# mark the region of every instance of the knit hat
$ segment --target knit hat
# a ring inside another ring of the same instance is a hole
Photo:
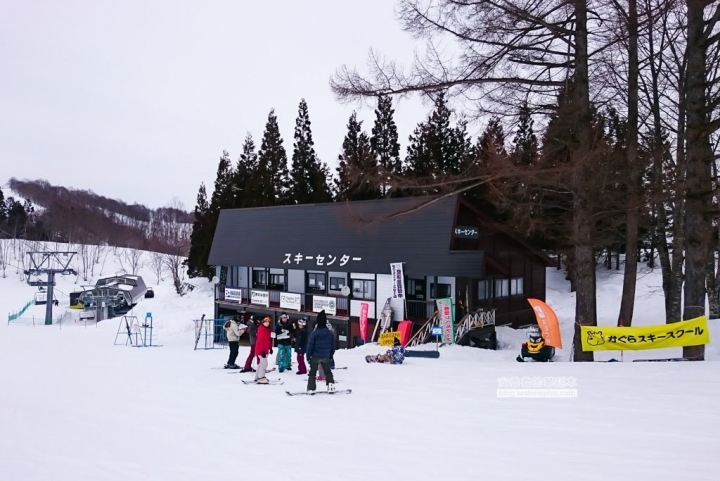
[[[325,310],[322,310],[318,315],[316,320],[316,324],[317,328],[324,329],[328,328],[327,327],[327,319],[326,315]]]

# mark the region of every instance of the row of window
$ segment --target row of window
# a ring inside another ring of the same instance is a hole
[[[478,300],[484,300],[514,296],[523,295],[524,291],[523,278],[484,280],[478,282]],[[342,289],[347,283],[345,279],[340,277],[328,277],[326,273],[312,273],[306,273],[306,293],[321,295],[331,293],[339,294]],[[285,291],[287,287],[286,277],[283,269],[269,269],[253,268],[252,275],[252,288]],[[376,293],[375,280],[351,279],[351,290],[353,298],[374,300]],[[425,299],[425,282],[409,278],[407,288],[408,296],[421,300]],[[430,299],[451,297],[451,285],[431,283]]]
[[[478,282],[478,300],[484,300],[521,295],[523,294],[523,278],[513,278],[511,279],[506,279],[486,280]]]

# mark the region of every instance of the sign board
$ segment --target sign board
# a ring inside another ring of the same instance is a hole
[[[456,226],[454,230],[454,234],[455,238],[464,239],[479,239],[479,228],[472,226]]]
[[[390,263],[393,286],[393,299],[404,299],[405,297],[404,281],[403,264],[401,263]]]
[[[333,315],[337,315],[337,299],[332,297],[317,296],[313,296],[313,312],[319,312],[325,309],[326,314]]]
[[[364,343],[367,338],[368,317],[369,307],[368,303],[363,302],[361,305],[361,309],[360,313],[359,320],[360,335]]]
[[[452,298],[436,299],[438,310],[438,314],[440,321],[440,325],[442,328],[442,338],[441,342],[446,343],[454,343],[454,312]]]
[[[400,340],[401,336],[400,333],[396,331],[392,332],[388,332],[384,333],[379,336],[379,342],[378,342],[380,346],[393,346],[396,338]]]
[[[302,310],[302,298],[301,294],[289,293],[282,292],[280,295],[280,309],[290,309],[298,311]]]
[[[229,288],[225,287],[225,301],[232,302],[238,302],[238,303],[242,302],[242,289]]]
[[[434,336],[441,336],[442,334],[442,327],[440,326],[433,326],[431,335]]]
[[[702,345],[710,343],[708,324],[705,316],[673,323],[647,326],[629,327],[601,326],[580,326],[582,351],[617,350],[621,351],[628,350],[638,350],[668,348],[673,348]]]
[[[146,312],[146,318],[150,318],[152,317],[151,312]]]
[[[251,304],[260,305],[267,307],[269,307],[269,292],[265,291],[261,291],[251,290]]]

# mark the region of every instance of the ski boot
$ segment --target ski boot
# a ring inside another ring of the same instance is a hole
[[[330,394],[331,393],[335,392],[335,387],[334,383],[328,383],[327,386],[327,390]]]

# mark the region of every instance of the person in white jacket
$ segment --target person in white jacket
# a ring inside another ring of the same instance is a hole
[[[230,352],[228,360],[224,367],[227,369],[240,369],[240,367],[235,364],[239,350],[239,339],[248,327],[241,324],[239,319],[236,317],[226,321],[224,328],[228,341]]]

